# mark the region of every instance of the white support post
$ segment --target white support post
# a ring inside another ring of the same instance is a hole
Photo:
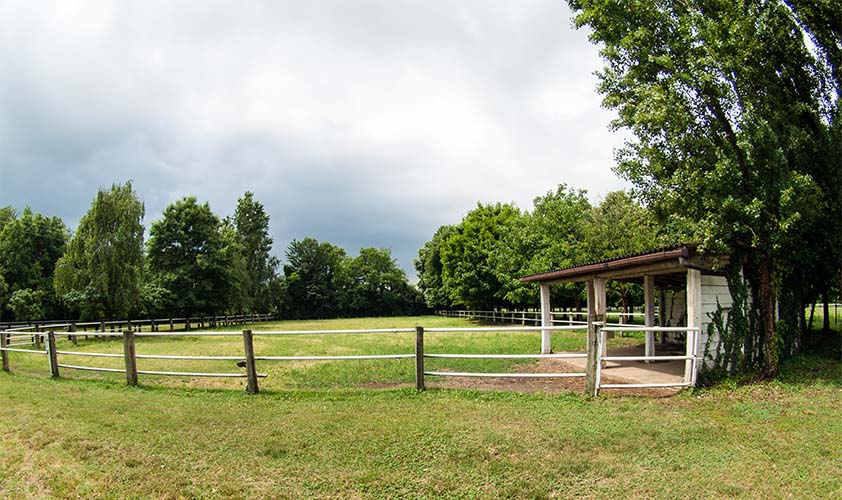
[[[596,315],[601,318],[601,322],[607,322],[607,303],[605,281],[604,279],[595,277],[593,278],[594,296],[594,310]],[[602,347],[601,351],[603,356],[607,356],[607,346],[608,332],[602,332]]]
[[[541,323],[542,327],[547,327],[552,326],[552,320],[550,298],[550,285],[546,284],[541,284],[540,287],[541,309]],[[541,354],[547,354],[551,353],[551,331],[544,329],[541,335]]]
[[[650,275],[644,275],[644,282],[645,316],[645,327],[651,327],[655,326],[654,317],[654,310],[655,306],[654,301],[654,276]],[[654,332],[648,331],[645,334],[645,356],[655,356],[655,345]]]
[[[701,328],[701,323],[702,302],[701,283],[701,275],[700,271],[693,269],[687,269],[686,291],[687,311],[687,328]],[[700,336],[698,331],[688,331],[686,337],[686,355],[691,356],[696,356],[698,352],[698,343]],[[694,368],[696,364],[691,360],[687,360],[685,367],[685,382],[692,382],[695,378]]]

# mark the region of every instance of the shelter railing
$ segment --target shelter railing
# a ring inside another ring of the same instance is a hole
[[[695,386],[696,380],[698,357],[698,341],[700,329],[696,327],[676,327],[604,326],[597,324],[596,329],[596,342],[597,340],[595,371],[595,395],[598,395],[600,389],[609,388],[654,388],[687,387]],[[610,356],[605,354],[605,346],[607,334],[613,332],[621,332],[624,331],[633,331],[647,333],[665,333],[686,333],[685,350],[685,355],[617,356]],[[685,372],[682,382],[662,383],[612,383],[608,384],[602,383],[603,362],[646,361],[651,362],[685,360]]]

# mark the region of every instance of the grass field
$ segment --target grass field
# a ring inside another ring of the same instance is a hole
[[[402,385],[412,381],[412,360],[261,364],[263,394],[252,397],[241,392],[243,381],[199,381],[141,376],[141,388],[124,387],[122,376],[63,371],[61,380],[47,379],[46,358],[20,354],[12,357],[13,374],[0,374],[0,498],[568,498],[572,497],[691,498],[819,498],[842,497],[842,374],[837,361],[801,357],[787,364],[780,382],[696,391],[669,398],[604,397],[592,400],[578,393],[540,394],[434,389],[420,394]],[[412,352],[411,333],[366,336],[258,338],[258,354],[300,354]],[[428,352],[536,352],[539,342],[538,334],[429,334]],[[241,339],[155,339],[140,339],[137,352],[181,354],[239,354]],[[468,326],[464,320],[428,317],[283,323],[284,329],[381,328],[421,324],[428,326]],[[446,360],[445,368],[496,371],[518,368],[509,362]],[[582,348],[582,334],[555,333],[554,350]],[[78,349],[121,352],[118,341],[85,341]],[[190,369],[237,371],[231,363],[196,361]],[[185,369],[184,363],[149,361],[142,368]],[[87,359],[70,361],[108,366],[110,359]],[[359,386],[377,382],[387,388],[367,389]],[[640,339],[615,339],[617,343],[636,342]]]

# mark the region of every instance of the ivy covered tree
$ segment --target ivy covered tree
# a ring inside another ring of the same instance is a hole
[[[780,339],[775,316],[778,285],[793,266],[792,243],[803,240],[804,230],[826,216],[830,197],[814,174],[817,169],[837,169],[838,158],[829,157],[834,104],[838,102],[838,89],[828,75],[826,61],[816,57],[805,41],[805,29],[811,29],[798,15],[806,11],[795,4],[819,7],[823,2],[741,1],[661,0],[568,0],[577,26],[588,26],[592,42],[600,44],[606,67],[599,75],[599,88],[606,106],[619,112],[613,127],[630,129],[635,137],[618,154],[618,172],[635,184],[635,193],[667,220],[674,214],[694,223],[694,235],[707,249],[732,253],[733,273],[742,272],[749,283],[754,311],[751,331],[745,336],[746,367],[759,366],[766,377],[777,375]]]
[[[56,263],[55,289],[60,299],[72,309],[78,311],[83,319],[127,318],[142,312],[141,294],[143,263],[144,206],[130,183],[112,185],[110,189],[100,189],[95,197],[87,214],[83,216],[75,233],[69,242],[67,253]]]

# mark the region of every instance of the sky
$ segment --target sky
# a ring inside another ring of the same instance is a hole
[[[574,29],[564,0],[356,1],[177,1],[0,1],[0,204],[60,216],[73,229],[100,187],[131,180],[146,206],[146,230],[167,205],[189,194],[209,203],[218,216],[230,215],[244,191],[252,191],[271,217],[270,230],[279,257],[291,240],[312,237],[338,245],[354,256],[361,247],[389,247],[400,266],[414,278],[413,257],[440,225],[456,223],[478,203],[509,202],[528,210],[534,198],[564,184],[587,191],[593,202],[628,185],[612,173],[613,150],[621,145],[625,135],[608,129],[613,113],[602,108],[593,73],[603,67],[596,48],[587,39],[587,31]]]

